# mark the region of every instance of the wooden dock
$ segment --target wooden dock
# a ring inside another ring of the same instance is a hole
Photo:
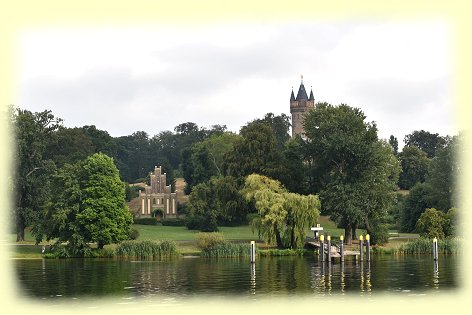
[[[330,251],[330,255],[332,259],[335,258],[340,258],[341,256],[339,247],[335,245],[331,245]],[[360,251],[344,250],[344,257],[351,256],[355,256],[353,257],[357,260],[358,256],[360,255]],[[306,242],[306,244],[317,249],[321,248],[320,247],[320,243],[317,241],[313,241],[311,240]],[[324,254],[327,255],[328,253],[328,249],[326,241],[324,244]]]

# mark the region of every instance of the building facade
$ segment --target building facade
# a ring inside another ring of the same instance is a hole
[[[296,98],[294,94],[293,87],[292,89],[290,101],[290,110],[292,121],[292,138],[296,135],[304,136],[304,130],[303,123],[305,114],[311,109],[314,108],[314,98],[312,89],[311,89],[309,98],[303,83],[303,75],[301,78],[301,82]]]
[[[143,190],[139,191],[140,206],[139,213],[142,216],[149,216],[157,209],[162,209],[165,217],[177,217],[177,198],[176,193],[171,193],[171,185],[166,185],[166,173],[162,173],[162,168],[156,166],[154,172],[150,172],[150,186],[146,185]]]

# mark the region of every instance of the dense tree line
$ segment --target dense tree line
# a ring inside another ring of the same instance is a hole
[[[67,128],[49,110],[37,114],[16,108],[11,115],[17,140],[17,164],[15,181],[16,205],[13,215],[19,241],[24,239],[24,228],[53,213],[49,202],[59,203],[61,196],[60,185],[71,185],[76,179],[70,178],[66,182],[65,173],[74,174],[81,163],[98,153],[108,156],[116,169],[120,180],[129,183],[148,180],[149,172],[157,165],[162,165],[171,185],[176,176],[183,176],[187,183],[186,191],[190,196],[187,206],[187,227],[207,231],[217,231],[219,226],[243,224],[252,221],[262,235],[281,246],[295,247],[299,246],[301,220],[315,221],[319,213],[330,216],[345,232],[346,240],[355,239],[357,228],[365,228],[372,236],[373,242],[383,243],[388,236],[388,227],[410,232],[423,230],[428,219],[441,217],[430,211],[424,216],[426,209],[436,209],[447,217],[448,210],[457,206],[457,191],[455,181],[460,170],[457,159],[460,136],[444,137],[422,130],[404,136],[404,148],[399,152],[397,138],[392,135],[388,140],[378,139],[376,123],[366,121],[366,116],[361,110],[344,104],[336,106],[326,103],[319,103],[304,117],[305,136],[289,137],[290,121],[288,116],[269,113],[242,126],[238,134],[228,132],[223,124],[205,128],[191,122],[179,124],[171,131],[162,131],[152,136],[141,130],[126,136],[114,137],[94,126]],[[264,178],[263,182],[279,187],[272,191],[267,190],[256,197],[247,193],[248,178]],[[263,224],[266,215],[270,219],[279,218],[273,230]],[[453,219],[443,219],[443,231],[453,231]],[[103,243],[123,239],[123,235],[116,238],[85,238]],[[296,210],[300,207],[314,211],[308,219]],[[37,230],[37,235],[48,237],[59,233],[54,234],[48,230]],[[131,199],[134,192],[127,188],[125,197]],[[261,208],[262,204],[271,205],[276,208]],[[396,193],[399,188],[410,193]],[[312,196],[316,199],[306,199],[302,196]]]
[[[402,188],[410,188],[407,196],[401,198],[400,207],[393,208],[393,214],[399,219],[396,227],[405,232],[413,232],[418,231],[417,224],[420,217],[427,208],[433,208],[445,214],[452,208],[457,208],[459,205],[459,191],[456,183],[460,173],[460,168],[459,161],[461,146],[461,136],[444,137],[441,146],[435,150],[434,156],[430,158],[425,157],[427,154],[417,147],[413,147],[423,162],[414,164],[413,163],[407,164],[411,167],[403,169],[405,174],[410,171],[412,168],[416,170],[416,174],[420,173],[422,176],[410,177],[410,185]],[[405,152],[410,151],[411,147],[407,145],[403,150]]]
[[[12,226],[17,234],[17,241],[24,241],[25,227],[32,226],[38,239],[56,237],[63,241],[68,237],[62,232],[45,225],[54,222],[58,214],[50,215],[53,204],[62,205],[64,211],[69,208],[65,199],[60,200],[56,198],[68,198],[71,204],[79,207],[79,202],[85,195],[79,198],[72,192],[81,190],[68,187],[78,181],[79,176],[84,176],[86,161],[97,154],[101,154],[109,159],[108,176],[117,176],[119,182],[146,181],[155,165],[162,165],[167,175],[168,184],[174,184],[174,170],[180,169],[182,151],[190,148],[193,144],[209,138],[224,134],[226,130],[226,126],[214,125],[211,129],[199,128],[195,123],[184,123],[176,126],[174,132],[162,132],[151,138],[143,131],[136,132],[129,136],[113,138],[105,131],[92,126],[69,128],[64,127],[60,118],[56,117],[48,110],[36,113],[18,108],[10,107],[10,119],[16,142],[15,158],[16,164],[13,177],[14,206],[11,213]],[[99,245],[122,239],[127,232],[124,226],[124,234],[117,229],[107,237],[98,238],[94,236],[85,237],[83,242],[77,242],[77,235],[73,236],[76,247],[82,249],[85,242],[97,241]],[[123,185],[123,203],[127,194],[129,199],[134,192]],[[121,197],[121,192],[115,191],[112,195]],[[216,145],[212,150],[216,155],[219,149]],[[76,218],[75,213],[71,210],[70,218]],[[110,185],[110,181],[103,179],[103,184]],[[100,194],[95,194],[94,198],[100,198]],[[97,211],[104,208],[95,207]],[[107,217],[102,213],[101,218]],[[62,182],[57,178],[63,178]]]

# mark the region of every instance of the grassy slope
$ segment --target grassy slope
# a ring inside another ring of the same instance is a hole
[[[140,232],[139,240],[163,240],[186,241],[191,241],[195,240],[195,234],[200,231],[189,230],[185,227],[162,226],[140,225],[132,225]],[[246,225],[247,226],[227,227],[220,227],[220,232],[224,233],[225,239],[232,240],[253,240],[257,239],[257,232],[253,234],[250,226]]]
[[[195,234],[200,231],[188,230],[184,227],[162,226],[140,225],[133,225],[140,233],[138,240],[169,240],[176,241],[180,252],[190,254],[199,252],[195,242]],[[249,224],[244,226],[230,227],[220,227],[220,231],[224,234],[225,239],[230,240],[245,241],[258,240],[257,230],[254,234]],[[15,246],[13,257],[20,258],[34,258],[41,257],[40,250],[41,246],[33,246],[34,240],[30,232],[26,231],[25,234],[26,241],[22,244],[28,244],[32,246]],[[323,233],[331,236],[333,240],[338,239],[340,235],[344,235],[344,230],[336,227],[335,223],[329,220],[328,216],[320,216],[319,221],[320,225],[324,228]],[[409,238],[392,239],[386,246],[388,248],[397,247],[401,244],[409,240]],[[11,243],[15,242],[16,234],[11,234],[9,239]],[[418,236],[414,234],[407,234],[401,233],[400,236],[411,236],[412,239]],[[358,230],[357,235],[365,234],[365,230]],[[313,235],[313,231],[307,231],[308,237]],[[47,244],[45,241],[41,244]],[[109,245],[111,248],[115,245]]]

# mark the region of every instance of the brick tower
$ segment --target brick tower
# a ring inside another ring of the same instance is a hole
[[[308,96],[303,83],[303,76],[301,76],[301,82],[296,98],[295,98],[292,86],[292,89],[290,101],[290,112],[292,116],[292,137],[299,135],[304,136],[304,129],[303,124],[304,116],[310,109],[314,108],[314,98],[312,89],[310,92],[310,96]]]

